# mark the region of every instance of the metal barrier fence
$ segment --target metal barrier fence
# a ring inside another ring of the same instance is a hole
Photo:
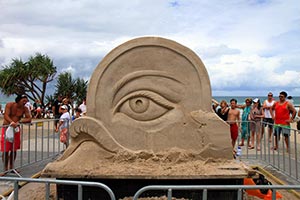
[[[17,151],[11,151],[11,153],[5,153],[9,145],[12,145],[11,149],[14,149],[16,144],[15,142],[6,142],[9,140],[4,136],[7,126],[0,126],[2,131],[1,143],[2,159],[3,162],[0,163],[0,171],[5,173],[12,170],[19,175],[15,169],[27,166],[42,161],[46,159],[55,157],[64,149],[64,145],[60,141],[59,137],[59,133],[55,131],[54,125],[55,119],[48,119],[44,120],[38,120],[31,123],[25,124],[20,124],[19,128],[20,130],[20,149],[17,149]],[[15,158],[15,162],[9,165],[7,170],[4,163],[8,162],[9,158]]]
[[[151,186],[146,186],[138,190],[133,196],[133,200],[137,200],[144,192],[158,190],[163,191],[167,191],[167,196],[168,200],[172,200],[173,195],[172,194],[174,190],[189,191],[202,190],[202,200],[207,200],[209,190],[214,190],[212,191],[220,190],[224,191],[225,190],[237,191],[237,200],[243,200],[243,193],[247,190],[257,190],[262,189],[266,190],[271,189],[271,195],[268,199],[277,200],[277,190],[300,190],[300,185],[149,185]],[[109,196],[111,200],[116,200],[115,196],[113,192],[109,187],[104,184],[96,182],[74,181],[64,180],[44,179],[22,178],[0,177],[0,181],[9,181],[13,182],[13,188],[14,192],[13,195],[14,200],[19,200],[19,182],[34,183],[32,182],[38,183],[45,184],[45,199],[49,200],[51,191],[50,190],[50,184],[71,185],[77,185],[77,199],[82,200],[84,196],[83,186],[96,187],[106,191]]]
[[[133,196],[133,200],[137,200],[144,192],[158,190],[163,191],[167,191],[167,196],[168,200],[172,200],[173,195],[172,194],[173,190],[198,191],[202,191],[202,200],[207,200],[209,190],[213,190],[214,192],[217,190],[229,190],[237,192],[237,200],[243,200],[243,192],[247,190],[257,190],[262,189],[266,190],[271,189],[271,195],[268,199],[276,200],[277,196],[276,192],[279,190],[300,190],[300,185],[187,185],[183,186],[179,185],[149,185],[151,186],[146,186],[138,190]],[[19,199],[19,182],[34,183],[32,182],[38,183],[45,184],[45,199],[49,200],[50,196],[50,184],[73,185],[77,185],[77,194],[78,200],[82,200],[84,196],[83,186],[96,187],[106,191],[111,199],[114,200],[116,199],[114,194],[112,190],[107,186],[101,183],[96,182],[74,181],[47,179],[20,178],[0,177],[0,181],[12,181],[14,190],[13,197],[15,200]],[[201,197],[198,198],[201,199]]]
[[[144,187],[137,191],[133,198],[133,200],[137,200],[141,194],[147,191],[154,190],[160,190],[167,191],[167,196],[168,200],[172,200],[172,194],[173,190],[203,190],[202,196],[202,200],[207,200],[208,192],[208,190],[233,190],[237,191],[237,200],[242,200],[243,196],[243,191],[251,189],[271,189],[272,191],[272,200],[276,200],[276,190],[279,189],[289,190],[292,189],[300,189],[300,185],[250,185],[205,185],[207,186],[201,185],[184,186],[166,185],[155,185],[151,186],[148,186]]]
[[[256,161],[263,162],[282,172],[288,176],[300,182],[299,168],[300,164],[298,158],[298,149],[300,148],[298,140],[298,130],[292,128],[288,129],[289,137],[287,137],[287,144],[290,146],[287,148],[282,135],[282,133],[279,141],[279,135],[277,135],[278,149],[273,149],[275,143],[274,130],[274,126],[271,130],[271,136],[269,138],[268,127],[273,125],[264,122],[260,122],[259,126],[264,127],[260,129],[257,124],[251,121],[243,121],[243,123],[254,126],[255,131],[260,132],[254,134],[254,144],[255,148],[250,149],[246,140],[244,144],[241,159],[254,162]],[[46,120],[35,121],[30,124],[21,124],[21,147],[18,151],[15,162],[11,169],[15,169],[33,164],[40,161],[57,156],[64,149],[64,145],[60,142],[59,133],[55,132],[54,125],[54,120],[48,119]],[[242,190],[260,188],[283,189],[300,189],[299,186],[261,186],[263,185],[255,186],[215,186],[150,186],[145,189],[151,189],[151,187],[168,190],[172,195],[172,189],[187,189],[194,190],[203,189],[203,195],[207,195],[207,190],[221,188],[226,190],[229,189],[234,189],[238,190],[238,195]],[[28,182],[51,181],[47,183],[63,184],[64,181],[61,182],[52,180],[34,179],[31,181],[28,178]],[[0,181],[9,179],[12,181],[21,181],[21,179],[16,178],[0,177]],[[82,184],[79,181],[71,182],[66,181],[67,184]],[[6,171],[3,165],[0,164],[0,170]],[[250,129],[247,129],[247,135],[251,135]],[[259,149],[257,148],[258,138],[260,141]],[[80,185],[78,191],[82,190]],[[257,137],[260,133],[262,137]],[[241,141],[239,136],[238,142]],[[139,195],[139,191],[138,193],[135,195]]]
[[[298,181],[300,181],[299,169],[300,165],[298,157],[298,149],[300,149],[300,140],[298,143],[298,135],[299,131],[295,129],[288,129],[290,136],[286,138],[288,139],[289,149],[287,149],[282,136],[277,138],[279,147],[277,150],[271,148],[275,145],[274,128],[272,130],[272,135],[269,139],[268,127],[273,125],[263,122],[259,125],[262,126],[264,131],[260,139],[260,143],[259,148],[250,149],[246,140],[245,145],[242,150],[243,154],[240,159],[256,161],[254,160],[262,161],[271,166],[279,170]],[[54,125],[54,119],[48,119],[44,120],[34,121],[29,124],[21,124],[20,130],[21,132],[21,146],[16,155],[12,155],[12,157],[16,156],[16,160],[10,170],[30,165],[37,162],[42,161],[46,159],[55,157],[64,149],[64,145],[59,141],[59,133],[55,132]],[[243,123],[249,125],[258,125],[250,121],[240,121],[241,125]],[[6,170],[2,161],[0,164],[0,172],[5,172]],[[258,133],[254,133],[255,148],[256,146]],[[2,159],[5,160],[7,155],[2,153]],[[250,129],[248,129],[247,135],[251,136]],[[241,132],[239,134],[238,144],[240,142]],[[257,126],[254,130],[258,130]],[[5,126],[1,126],[2,129]],[[4,144],[4,150],[5,148],[5,142]],[[2,136],[1,138],[5,140]]]
[[[283,133],[276,132],[273,124],[267,123],[262,121],[258,123],[255,123],[251,121],[243,121],[244,125],[253,126],[256,132],[252,135],[250,129],[247,129],[247,133],[248,137],[244,144],[242,148],[243,156],[242,154],[241,159],[247,160],[252,162],[256,160],[267,164],[282,172],[288,176],[300,182],[300,178],[299,169],[300,165],[298,157],[298,149],[300,149],[299,130],[291,128],[283,128],[283,131],[289,135],[284,137]],[[250,147],[248,142],[254,135],[254,143]],[[237,146],[241,141],[241,129],[240,131]],[[278,145],[278,149],[274,148],[277,141]],[[269,134],[269,127],[271,127],[270,131],[271,137]]]
[[[0,177],[0,181],[12,181],[14,186],[13,189],[14,189],[14,193],[13,194],[14,200],[18,200],[19,196],[19,183],[22,182],[32,183],[33,182],[40,183],[44,183],[45,185],[45,200],[49,200],[50,196],[50,184],[54,184],[73,185],[77,185],[78,187],[78,193],[77,191],[78,196],[78,200],[82,200],[83,198],[83,186],[95,187],[100,188],[106,191],[108,194],[111,200],[115,200],[115,196],[111,189],[107,186],[101,183],[95,182],[74,181],[61,180],[47,179],[43,179],[23,178],[18,178],[4,177]]]

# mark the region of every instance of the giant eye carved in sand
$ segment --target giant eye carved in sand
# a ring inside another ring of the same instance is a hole
[[[184,92],[184,84],[176,79],[175,77],[167,73],[161,71],[151,70],[143,70],[130,73],[121,78],[115,85],[114,89],[113,108],[113,114],[115,118],[123,118],[124,121],[128,120],[132,120],[136,123],[154,123],[164,121],[168,114],[176,110]],[[152,84],[156,82],[159,84]]]
[[[75,120],[70,127],[72,141],[60,160],[47,168],[49,174],[57,174],[70,176],[71,171],[77,177],[107,177],[107,167],[103,163],[122,152],[126,155],[134,155],[131,153],[150,152],[150,155],[174,149],[179,152],[183,150],[191,151],[201,158],[231,158],[232,147],[230,142],[229,127],[225,122],[218,118],[211,108],[211,87],[207,71],[199,57],[193,51],[178,43],[161,37],[143,37],[131,40],[115,48],[104,57],[94,71],[90,80],[87,96],[87,111],[86,116]],[[128,172],[130,177],[139,177],[142,172],[130,166]],[[147,174],[158,176],[153,171],[152,165],[148,165]],[[122,172],[113,171],[111,175],[120,177],[126,168],[122,168]],[[167,172],[162,174],[171,174],[168,167]],[[85,162],[78,163],[83,157]],[[157,168],[161,168],[160,162],[158,162]],[[182,169],[187,168],[182,164]]]
[[[168,112],[168,111],[173,109],[174,105],[168,100],[157,93],[149,91],[143,90],[141,91],[137,91],[129,94],[122,98],[116,106],[114,112],[115,114],[122,113],[131,118],[138,121],[149,121],[158,119]]]
[[[212,144],[223,149],[230,149],[230,144],[224,147],[224,137],[229,136],[224,133],[228,125],[216,118],[212,118],[213,114],[211,106],[211,91],[209,79],[207,72],[199,57],[189,49],[175,42],[166,39],[154,37],[146,37],[132,40],[121,45],[109,53],[99,64],[95,70],[89,84],[87,107],[87,117],[74,122],[72,137],[76,138],[77,144],[73,139],[72,144],[76,150],[82,141],[89,140],[94,142],[101,148],[108,152],[116,152],[121,149],[134,150],[150,150],[156,152],[170,148],[178,148],[198,150],[209,149]],[[209,128],[213,126],[214,130]]]

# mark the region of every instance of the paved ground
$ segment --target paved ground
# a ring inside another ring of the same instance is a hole
[[[15,171],[11,171],[4,176],[7,177],[18,177],[20,176],[24,178],[31,178],[34,176],[38,177],[39,176],[39,172],[41,172],[48,163],[56,159],[54,158],[50,158],[42,161],[37,162],[33,164],[28,165],[20,168],[17,168],[17,172]],[[0,194],[3,194],[13,188],[13,183],[9,181],[1,182],[0,180]]]

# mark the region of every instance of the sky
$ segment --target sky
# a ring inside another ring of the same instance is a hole
[[[59,73],[67,71],[72,73],[73,78],[79,77],[88,80],[96,67],[106,54],[119,45],[131,39],[144,36],[158,36],[173,40],[193,50],[200,58],[204,64],[209,74],[213,96],[265,96],[270,91],[276,94],[283,90],[294,96],[300,96],[300,0],[154,0],[129,0],[125,1],[109,0],[13,0],[0,0],[0,67],[8,66],[13,58],[20,58],[25,61],[37,52],[48,55],[52,59]]]

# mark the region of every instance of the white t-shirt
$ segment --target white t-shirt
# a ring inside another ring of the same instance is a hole
[[[60,118],[60,121],[63,121],[63,123],[60,127],[60,131],[61,130],[64,128],[68,128],[69,127],[70,119],[70,114],[67,112],[66,112],[62,114]]]
[[[86,113],[86,105],[85,104],[81,104],[79,107],[79,109],[83,112],[81,113]]]
[[[32,110],[32,106],[29,100],[25,105],[29,110],[30,112]]]

